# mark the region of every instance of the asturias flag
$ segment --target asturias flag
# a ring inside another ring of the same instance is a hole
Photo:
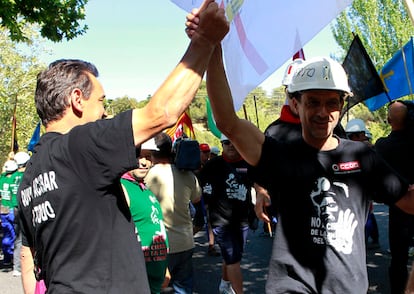
[[[411,37],[409,41],[396,53],[393,56],[384,66],[380,71],[380,77],[383,82],[385,89],[388,93],[383,93],[366,100],[365,103],[369,110],[374,111],[391,101],[407,95],[413,94],[414,78],[414,64],[413,41],[413,37]]]

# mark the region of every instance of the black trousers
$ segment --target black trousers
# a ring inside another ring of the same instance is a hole
[[[391,253],[391,261],[389,269],[389,273],[391,290],[391,294],[403,294],[408,278],[408,272],[407,265],[409,257],[408,254],[408,249],[412,244],[414,233],[414,216],[405,213],[395,206],[389,206],[389,241]]]

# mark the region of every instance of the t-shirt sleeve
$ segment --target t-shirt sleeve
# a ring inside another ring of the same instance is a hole
[[[278,147],[280,147],[276,140],[275,140],[270,137],[266,136],[264,142],[262,146],[262,153],[259,162],[256,166],[250,166],[249,164],[248,171],[248,176],[253,182],[258,184],[263,187],[268,188],[271,183],[276,179],[275,173],[277,172],[277,167],[273,166],[273,169],[270,163],[273,162],[279,162],[279,159],[273,157],[278,156],[278,152],[284,152]]]
[[[67,143],[69,147],[65,150],[69,150],[67,155],[73,163],[73,167],[77,169],[77,173],[89,181],[99,186],[111,185],[115,179],[120,178],[124,173],[137,167],[136,150],[134,143],[132,127],[132,111],[127,111],[116,116],[112,119],[99,120],[99,121],[74,128],[69,134]],[[95,174],[100,174],[100,177],[96,177]]]
[[[399,175],[396,171],[389,166],[381,156],[373,151],[371,156],[374,163],[372,169],[372,175],[370,175],[369,180],[371,187],[374,191],[373,200],[380,203],[384,203],[388,205],[393,204],[403,197],[403,195],[407,192],[409,185],[408,181],[404,178]]]
[[[34,246],[29,241],[29,239],[31,240],[31,238],[29,238],[27,237],[26,232],[28,232],[31,230],[26,230],[27,228],[26,224],[23,220],[23,213],[21,209],[18,210],[20,224],[21,226],[21,233],[22,245],[28,247],[33,248]]]
[[[199,182],[196,176],[194,174],[193,178],[194,182],[194,189],[192,189],[191,201],[193,202],[197,202],[200,199],[202,190],[201,189]]]

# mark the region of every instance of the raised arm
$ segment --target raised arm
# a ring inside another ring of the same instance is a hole
[[[219,8],[217,4],[212,0],[205,0],[200,9],[199,22],[199,30],[193,36],[187,50],[179,63],[159,88],[154,94],[147,105],[143,109],[134,109],[132,121],[134,135],[135,145],[139,145],[144,141],[168,127],[172,126],[189,105],[198,89],[214,48],[223,38],[229,30],[229,26],[225,16],[224,10]]]
[[[236,148],[240,154],[249,164],[253,166],[257,165],[261,155],[262,147],[264,140],[264,135],[255,125],[248,121],[238,117],[234,110],[234,106],[223,63],[221,46],[219,44],[214,51],[207,69],[207,90],[216,124],[220,131],[225,134]]]

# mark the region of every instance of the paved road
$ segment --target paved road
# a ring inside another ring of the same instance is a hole
[[[250,233],[246,251],[242,261],[242,266],[244,278],[244,287],[245,293],[250,293],[259,294],[264,293],[265,284],[267,276],[268,263],[273,239],[262,235],[261,224],[259,224],[259,229],[255,232]],[[367,250],[367,267],[370,283],[369,294],[389,294],[389,289],[387,271],[390,257],[387,252],[388,246],[387,236],[388,232],[388,208],[384,205],[376,204],[374,209],[380,232],[380,248],[375,250]],[[218,285],[220,280],[221,264],[221,257],[210,257],[206,255],[208,243],[204,232],[200,232],[195,236],[196,246],[194,255],[195,277],[195,294],[213,294],[218,292]],[[11,272],[0,271],[0,294],[23,294],[20,278],[13,277]]]

